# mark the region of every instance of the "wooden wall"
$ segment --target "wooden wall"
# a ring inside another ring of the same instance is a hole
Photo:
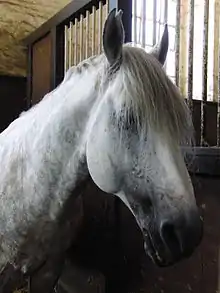
[[[49,34],[37,42],[33,45],[32,58],[32,95],[31,100],[32,98],[32,104],[35,104],[39,102],[44,96],[47,93],[51,90],[51,70],[52,66],[51,61],[52,61],[51,56],[51,35]]]
[[[26,78],[22,77],[6,76],[0,76],[0,132],[4,130],[13,120],[17,118],[22,111],[26,109]]]

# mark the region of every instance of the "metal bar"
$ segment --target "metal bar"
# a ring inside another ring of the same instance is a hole
[[[155,46],[157,42],[156,34],[157,24],[157,0],[154,0],[153,3],[153,41],[152,39],[153,43],[153,46]]]
[[[160,4],[159,18],[156,23],[157,23],[158,27],[157,40],[158,41],[160,37],[161,26],[162,12],[162,4],[163,0],[159,0]]]
[[[71,66],[75,65],[74,64],[74,52],[75,38],[75,26],[73,22],[72,23],[71,35],[72,41],[72,56],[71,57],[72,61]]]
[[[80,16],[80,49],[79,47],[80,55],[80,62],[83,61],[84,57],[84,49],[83,34],[83,20],[84,18],[82,14]]]
[[[180,61],[180,4],[181,0],[177,0],[176,7],[176,27],[175,44],[176,49],[175,52],[175,82],[178,87],[179,87],[179,75],[180,67],[179,69]]]
[[[64,29],[65,40],[64,47],[64,75],[68,69],[68,26],[66,25],[65,24]]]
[[[192,111],[193,101],[193,67],[194,41],[194,9],[195,5],[194,0],[190,0],[190,10],[189,29],[189,35],[188,60],[188,104],[191,111]]]
[[[168,24],[168,0],[164,0],[164,23]],[[164,65],[164,69],[167,70],[167,61]],[[161,6],[162,8],[162,5]],[[159,26],[160,28],[160,25]],[[159,35],[160,37],[160,34]]]
[[[94,5],[92,8],[92,55],[95,55],[95,51],[96,35],[96,8]]]
[[[88,10],[86,12],[86,54],[85,52],[86,58],[89,58],[89,52],[90,36],[90,14]]]
[[[142,0],[142,37],[141,44],[144,49],[146,45],[146,1],[144,0]]]
[[[106,1],[106,7],[105,5],[106,9],[106,18],[107,18],[109,10],[109,0]]]
[[[74,51],[74,65],[77,65],[78,61],[78,20],[79,19],[75,18],[75,27],[74,25],[75,32],[75,36]]]
[[[69,53],[68,51],[69,55],[69,67],[71,67],[73,62],[73,58],[72,60],[73,54],[73,40],[72,36],[73,24],[74,23],[70,22],[69,33],[69,43],[68,41],[69,49]]]
[[[205,146],[205,134],[206,116],[206,112],[207,92],[207,80],[208,60],[208,40],[209,20],[209,0],[205,0],[204,3],[204,30],[203,49],[203,63],[202,78],[203,84],[202,93],[201,112],[201,129],[200,144],[201,146]]]
[[[164,0],[164,23],[167,23],[168,21],[168,14],[169,4],[168,0]]]
[[[103,20],[103,4],[100,0],[99,5],[99,25],[98,40],[99,45],[98,48],[98,54],[101,54],[102,48],[102,36]]]
[[[220,19],[219,15],[220,5],[220,1],[218,0],[216,0],[215,11],[216,18],[215,19],[215,28],[217,25],[218,29],[218,34],[217,31],[215,37],[218,49],[218,70],[218,83],[214,89],[214,93],[216,90],[218,94],[217,101],[217,145],[219,148],[220,144],[220,52],[219,35],[219,31]],[[215,60],[215,56],[214,54],[214,58]],[[217,71],[217,68],[216,69]]]
[[[217,111],[217,144],[218,148],[220,145],[220,45],[219,48],[219,65],[218,80],[218,96]]]
[[[133,0],[133,20],[134,18],[133,27],[133,31],[134,33],[132,38],[133,38],[135,46],[137,43],[137,0]]]
[[[182,94],[185,98],[187,95],[187,70],[186,66],[187,62],[187,28],[189,9],[189,0],[180,0],[180,42],[179,61],[179,86]]]

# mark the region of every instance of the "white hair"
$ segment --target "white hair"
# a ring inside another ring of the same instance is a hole
[[[136,124],[138,132],[141,133],[146,132],[149,127],[156,131],[163,132],[166,128],[167,133],[181,145],[192,145],[193,141],[194,130],[190,111],[184,99],[176,85],[170,79],[157,59],[152,54],[148,54],[144,49],[135,47],[130,44],[124,44],[122,52],[122,60],[117,69],[109,75],[108,64],[104,54],[97,56],[93,56],[77,65],[73,71],[81,73],[89,67],[94,66],[98,77],[97,84],[105,86],[100,88],[100,95],[108,89],[118,94],[115,98],[116,108],[116,118],[120,127],[121,123],[122,114],[128,126],[132,119]]]
[[[114,81],[113,88],[117,86],[117,91],[122,93],[120,96],[123,100],[116,101],[122,106],[118,108],[119,119],[122,110],[129,121],[131,115],[137,124],[138,130],[140,132],[146,131],[147,127],[151,127],[157,131],[162,131],[166,128],[171,136],[175,138],[180,144],[191,144],[193,136],[193,127],[190,112],[179,90],[166,74],[162,66],[153,55],[146,53],[144,49],[130,46],[131,45],[124,45],[123,49],[122,62]]]

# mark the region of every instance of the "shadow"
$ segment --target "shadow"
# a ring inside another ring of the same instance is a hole
[[[191,257],[169,268],[159,268],[155,266],[145,254],[143,247],[143,242],[141,234],[134,218],[124,204],[120,203],[120,234],[116,242],[114,235],[117,228],[117,222],[115,222],[114,203],[114,197],[103,193],[97,189],[95,185],[90,183],[86,188],[84,196],[84,208],[85,214],[84,225],[77,243],[70,249],[69,254],[70,259],[75,263],[79,262],[83,266],[101,271],[106,276],[106,292],[118,292],[122,293],[139,292],[164,293],[182,293],[191,292],[214,293],[218,292],[218,260],[220,237],[220,222],[218,219],[220,204],[220,198],[219,194],[220,186],[220,181],[214,178],[198,177],[192,176],[198,204],[204,210],[204,235],[203,240],[199,247]]]

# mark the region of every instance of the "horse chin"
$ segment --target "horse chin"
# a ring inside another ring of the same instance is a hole
[[[151,259],[156,266],[161,267],[169,267],[174,265],[184,259],[187,259],[191,257],[194,252],[195,248],[199,245],[200,241],[198,241],[197,245],[192,249],[184,252],[184,253],[180,251],[175,251],[175,249],[172,249],[172,254],[170,250],[167,250],[166,246],[163,245],[161,240],[160,237],[156,237],[159,235],[154,235],[154,237],[148,232],[147,234],[145,229],[144,238],[144,248],[146,253]]]
[[[174,258],[170,256],[164,256],[164,253],[158,252],[160,251],[156,249],[154,244],[150,236],[145,234],[144,239],[144,248],[146,253],[157,267],[163,268],[165,267],[169,267],[173,265],[179,261],[181,259],[179,258]],[[163,257],[162,255],[163,253]]]

